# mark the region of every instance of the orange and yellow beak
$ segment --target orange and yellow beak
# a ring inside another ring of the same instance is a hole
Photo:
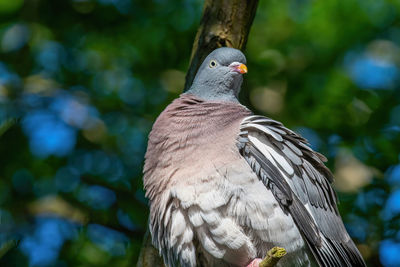
[[[247,66],[246,65],[242,63],[235,62],[231,64],[230,63],[230,67],[235,71],[241,74],[244,74],[248,72]]]
[[[247,67],[245,64],[240,64],[237,68],[237,69],[239,73],[243,74],[248,72]]]

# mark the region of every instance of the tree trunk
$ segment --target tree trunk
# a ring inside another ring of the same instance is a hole
[[[221,47],[231,47],[243,50],[245,47],[250,29],[257,9],[258,0],[205,0],[201,22],[194,41],[189,68],[186,77],[185,87],[184,91],[188,90],[192,83],[196,72],[207,55],[215,49]]]
[[[185,87],[184,91],[188,90],[192,83],[195,75],[198,69],[205,58],[210,52],[217,48],[226,46],[243,50],[246,44],[251,25],[255,15],[258,3],[258,0],[205,0],[201,22],[194,41],[189,68],[186,77]],[[147,230],[142,248],[137,265],[139,267],[158,267],[165,266],[162,259],[159,255],[157,250],[151,245],[151,237],[149,231]]]
[[[141,250],[137,264],[137,267],[161,267],[165,266],[163,262],[163,260],[160,256],[157,250],[153,247],[149,230],[147,229],[146,233],[144,237],[144,241]]]

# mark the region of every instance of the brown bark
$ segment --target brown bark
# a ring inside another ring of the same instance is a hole
[[[186,77],[184,92],[190,87],[197,71],[202,62],[209,53],[215,49],[224,46],[231,47],[243,50],[246,44],[251,25],[255,15],[258,3],[258,0],[205,0],[201,22],[194,41],[189,68]],[[149,231],[147,231],[145,236],[144,241],[137,265],[139,267],[158,267],[165,266],[162,259],[159,255],[157,250],[152,246]]]
[[[144,240],[139,257],[137,264],[137,267],[161,267],[165,266],[162,259],[159,254],[158,252],[153,246],[151,242],[151,238],[149,230],[147,230],[145,236],[144,235]]]
[[[221,47],[231,47],[243,50],[246,44],[251,25],[255,15],[258,3],[258,0],[205,0],[202,19],[195,38],[193,46],[189,68],[186,77],[185,87],[184,91],[188,90],[191,85],[195,75],[202,62],[209,53],[215,49]]]

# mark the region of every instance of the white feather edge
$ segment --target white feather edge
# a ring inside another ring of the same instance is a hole
[[[248,136],[249,140],[253,143],[270,162],[275,165],[279,164],[287,173],[287,174],[292,175],[294,174],[294,170],[286,160],[274,150],[274,148],[269,146],[261,141],[256,137],[249,134]],[[284,177],[287,175],[283,173],[279,167],[280,166],[277,166],[279,171],[281,172]]]

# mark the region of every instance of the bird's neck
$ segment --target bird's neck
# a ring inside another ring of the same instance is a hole
[[[208,101],[219,101],[228,102],[239,103],[238,99],[238,95],[240,90],[241,84],[241,77],[234,78],[230,77],[220,82],[216,82],[211,79],[197,79],[197,76],[187,93],[191,94],[201,99]]]
[[[203,100],[210,101],[217,101],[228,102],[239,103],[237,94],[236,93],[234,89],[227,88],[220,85],[221,86],[214,86],[211,88],[207,87],[203,85],[199,85],[193,84],[190,88],[185,94],[190,94],[195,96]]]

